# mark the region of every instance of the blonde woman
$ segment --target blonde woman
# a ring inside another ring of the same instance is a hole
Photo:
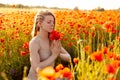
[[[49,33],[53,31],[55,27],[55,17],[51,12],[47,11],[40,11],[42,12],[38,12],[35,17],[35,20],[32,35],[33,33],[33,38],[31,39],[29,43],[30,59],[31,66],[29,71],[28,78],[30,80],[37,80],[37,70],[40,70],[48,66],[52,66],[54,67],[55,60],[59,57],[58,56],[62,59],[69,62],[71,58],[71,57],[67,51],[62,47],[60,40],[58,40],[50,41],[49,37]]]

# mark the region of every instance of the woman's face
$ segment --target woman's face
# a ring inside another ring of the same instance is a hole
[[[53,23],[55,22],[53,16],[49,15],[45,16],[45,17],[42,23],[41,22],[41,26],[40,30],[42,28],[44,30],[48,32],[52,32],[54,29],[55,24]]]

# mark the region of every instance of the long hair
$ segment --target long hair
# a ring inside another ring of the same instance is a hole
[[[54,28],[55,26],[55,17],[52,12],[50,12],[46,10],[47,11],[38,11],[35,17],[34,18],[34,23],[32,33],[31,32],[32,37],[36,36],[38,32],[40,29],[40,28],[41,27],[37,26],[38,22],[42,22],[44,20],[45,16],[51,15],[52,17],[53,15],[54,21]]]

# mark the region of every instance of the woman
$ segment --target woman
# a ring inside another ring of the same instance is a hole
[[[40,11],[42,12],[38,12],[35,18],[35,21],[33,29],[33,37],[29,43],[30,59],[31,67],[28,75],[28,79],[33,80],[37,80],[37,70],[40,70],[48,66],[52,66],[54,67],[55,60],[59,57],[64,60],[69,62],[71,58],[67,51],[62,47],[60,40],[58,40],[50,41],[49,36],[50,32],[52,32],[54,30],[55,26],[55,18],[53,14],[51,12],[47,11]]]

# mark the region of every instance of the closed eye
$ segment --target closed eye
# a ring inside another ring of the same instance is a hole
[[[49,21],[46,23],[51,24],[51,23],[54,24],[54,22],[53,21]]]

